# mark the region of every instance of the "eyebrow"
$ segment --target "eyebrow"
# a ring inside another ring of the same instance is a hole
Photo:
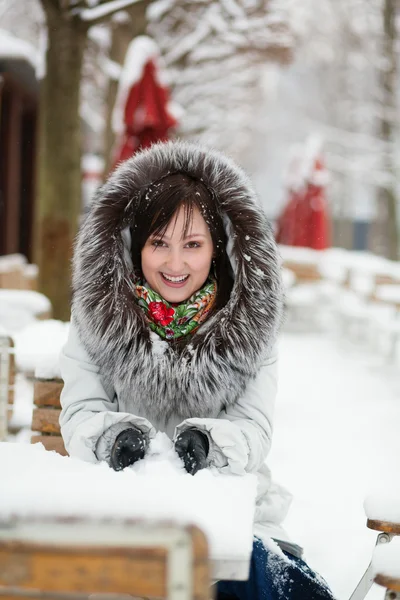
[[[202,237],[205,238],[206,236],[206,235],[199,233],[193,233],[189,235],[187,235],[182,239],[186,240],[192,238],[198,237]],[[169,236],[163,235],[164,236],[160,236],[159,239],[164,239],[169,240],[170,238]],[[157,236],[153,236],[151,237],[156,237],[157,239]]]

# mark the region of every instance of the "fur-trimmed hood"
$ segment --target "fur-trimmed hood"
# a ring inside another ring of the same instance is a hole
[[[244,390],[248,381],[255,376],[275,340],[282,313],[282,295],[279,260],[271,229],[260,207],[250,181],[239,167],[221,153],[183,142],[169,142],[156,145],[120,165],[98,192],[78,236],[73,263],[73,316],[82,343],[104,376],[110,378],[119,395],[138,398],[144,415],[167,421],[173,414],[183,418],[208,416],[218,408],[232,404]],[[182,172],[199,179],[212,191],[222,211],[229,240],[227,250],[234,274],[234,283],[230,299],[226,306],[206,321],[179,352],[151,332],[135,299],[130,252],[129,226],[134,222],[137,207],[149,185],[169,173]]]

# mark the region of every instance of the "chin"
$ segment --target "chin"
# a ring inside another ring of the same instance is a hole
[[[160,294],[167,302],[174,303],[179,303],[183,302],[189,298],[192,294],[193,293],[189,291],[181,290],[171,291],[170,289],[166,289],[164,293]]]

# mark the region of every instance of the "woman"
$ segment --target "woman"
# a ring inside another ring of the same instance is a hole
[[[332,598],[327,587],[300,558],[301,549],[290,542],[281,526],[290,502],[290,494],[272,482],[265,460],[271,445],[273,407],[276,391],[277,364],[274,346],[282,315],[282,295],[278,257],[271,230],[258,204],[250,182],[239,168],[221,154],[179,141],[156,145],[122,164],[100,190],[79,234],[74,259],[72,320],[69,339],[60,360],[65,385],[62,395],[61,431],[69,454],[93,462],[105,460],[117,471],[144,457],[150,440],[158,429],[170,435],[187,471],[192,474],[212,464],[223,473],[258,473],[259,483],[254,532],[256,537],[249,582],[219,582],[218,598],[256,599],[261,598]],[[275,539],[282,549],[269,551],[261,540]]]

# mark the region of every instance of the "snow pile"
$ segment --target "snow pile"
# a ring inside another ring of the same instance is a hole
[[[59,366],[59,355],[61,350],[67,339],[69,328],[69,323],[65,323],[57,320],[48,320],[46,321],[35,321],[13,336],[14,338],[17,369],[31,375],[45,379],[49,379],[61,377]]]
[[[30,445],[6,443],[0,443],[0,479],[3,492],[0,496],[0,519],[8,519],[14,516],[22,518],[59,517],[83,517],[91,519],[120,518],[170,520],[183,524],[196,524],[205,532],[209,539],[212,558],[248,560],[251,552],[253,535],[253,522],[257,479],[252,474],[241,477],[221,475],[212,469],[203,470],[194,476],[188,475],[173,448],[171,440],[163,433],[158,433],[155,439],[151,441],[148,456],[134,465],[120,472],[113,471],[106,463],[92,464],[46,451],[41,444]]]
[[[44,295],[35,291],[26,290],[0,289],[0,306],[7,304],[14,307],[19,307],[35,316],[45,313],[49,313],[52,307],[49,299]]]
[[[27,264],[27,260],[25,256],[21,254],[10,254],[6,255],[0,256],[0,273],[9,271],[13,270],[17,268],[23,268]]]
[[[392,522],[400,524],[400,485],[392,482],[391,482],[389,487],[386,480],[382,480],[380,486],[376,485],[376,491],[370,491],[364,502],[364,508],[367,518],[371,520],[375,520]]]
[[[33,291],[27,290],[16,290],[0,289],[0,324],[8,333],[12,335],[17,332],[21,331],[35,321],[37,316],[51,311],[51,305],[48,299],[43,295]]]
[[[23,428],[31,429],[33,405],[33,383],[25,378],[22,374],[18,373],[16,376],[15,385],[15,395],[14,402],[12,406],[12,414],[8,426],[10,432],[17,432]],[[30,435],[27,441],[30,442]]]
[[[374,551],[372,565],[373,563],[373,571],[375,575],[378,574],[394,578],[400,578],[400,539],[395,538],[389,543],[378,545]]]

